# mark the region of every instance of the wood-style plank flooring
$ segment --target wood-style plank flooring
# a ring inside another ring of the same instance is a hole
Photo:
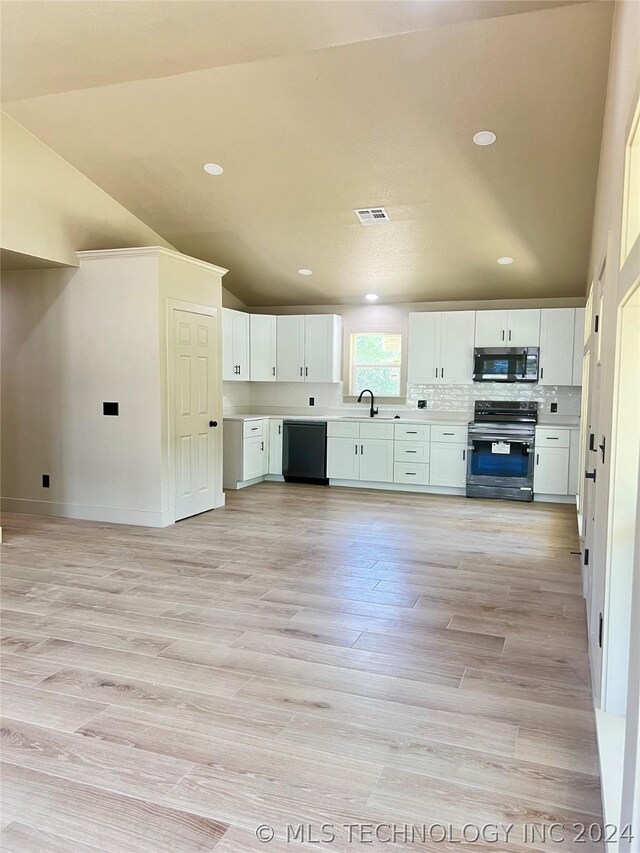
[[[573,843],[580,826],[602,821],[575,513],[572,507],[265,483],[227,496],[227,507],[160,530],[12,514],[3,517],[2,574],[2,853],[174,853],[314,850],[525,851],[602,850],[599,842]],[[494,844],[490,827],[476,844],[474,826],[500,825]],[[273,826],[273,842],[256,839],[257,826]],[[539,835],[557,822],[554,838],[543,841]],[[287,824],[305,828],[287,842]],[[465,825],[468,846],[457,844]]]

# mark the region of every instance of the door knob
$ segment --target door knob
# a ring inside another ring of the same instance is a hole
[[[218,423],[214,420],[210,420],[209,422],[209,426],[212,427],[217,427]]]

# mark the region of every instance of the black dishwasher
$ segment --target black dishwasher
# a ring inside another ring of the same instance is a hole
[[[326,422],[310,421],[289,421],[285,420],[283,426],[283,475],[286,482],[303,482],[328,485],[328,480],[326,476],[326,439],[327,427]]]

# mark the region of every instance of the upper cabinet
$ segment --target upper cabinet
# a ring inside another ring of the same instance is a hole
[[[276,336],[277,318],[272,315],[261,315],[251,314],[250,319],[250,381],[276,381],[277,377],[276,361],[277,357]]]
[[[408,365],[408,384],[468,384],[472,383],[475,311],[453,311],[451,312],[422,312],[409,314]]]
[[[571,308],[541,309],[539,385],[572,385],[573,365],[575,309]]]
[[[279,381],[298,382],[339,382],[341,377],[342,328],[340,316],[330,314],[319,314],[317,315],[287,315],[277,317],[277,377]]]
[[[503,346],[516,347],[539,346],[540,337],[541,309],[515,309],[513,310],[492,310],[476,312],[475,333],[475,347],[499,347]]]
[[[250,379],[249,350],[249,315],[232,309],[222,308],[222,367],[223,381],[246,381]]]

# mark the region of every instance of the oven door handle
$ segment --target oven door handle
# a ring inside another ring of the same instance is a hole
[[[531,447],[534,443],[534,438],[526,436],[504,438],[506,437],[493,434],[475,433],[473,435],[469,435],[469,449],[473,451],[473,443],[476,441],[487,441],[514,444],[524,444]]]

